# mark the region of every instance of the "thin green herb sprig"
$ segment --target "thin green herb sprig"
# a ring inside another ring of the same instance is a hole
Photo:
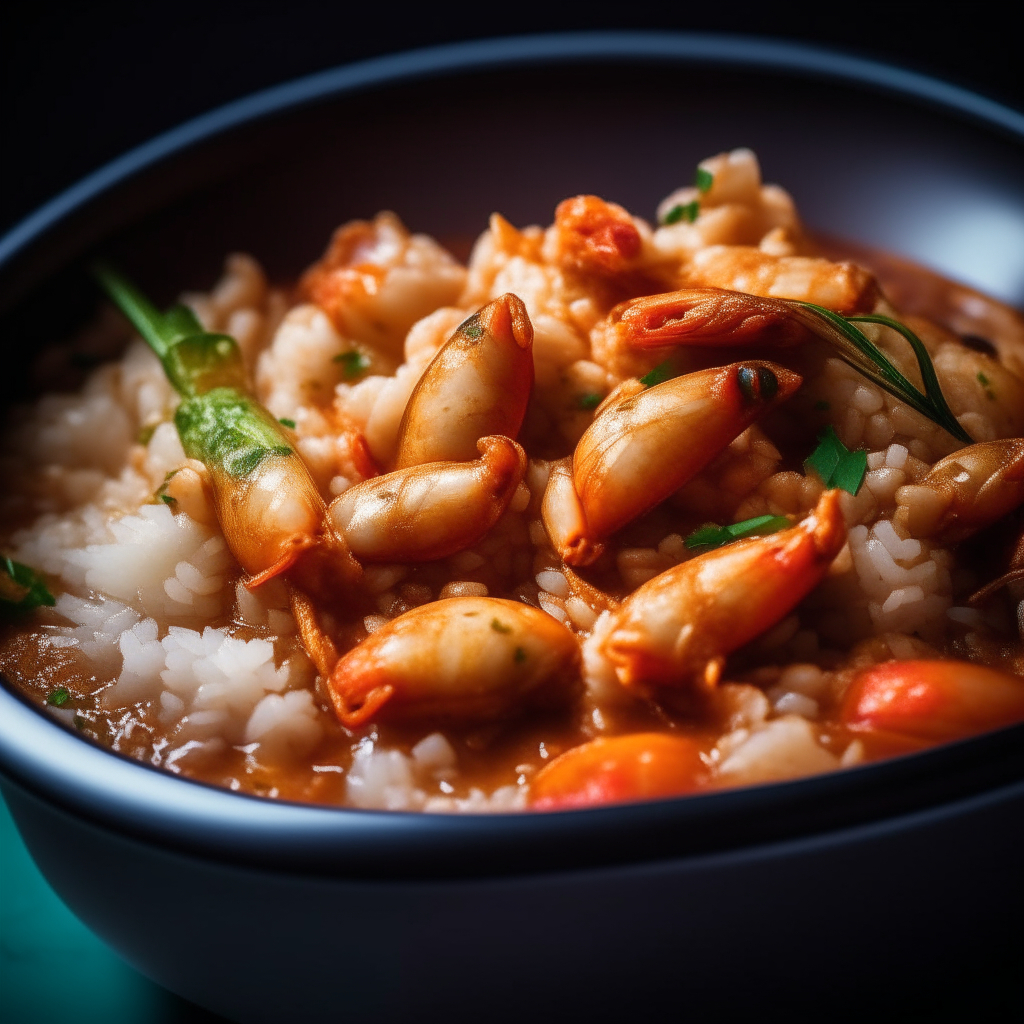
[[[107,264],[97,263],[93,269],[97,280],[158,356],[169,380],[183,398],[175,414],[175,423],[187,457],[199,459],[210,468],[236,478],[246,478],[269,457],[293,457],[294,453],[277,420],[247,393],[246,374],[237,342],[227,335],[206,331],[188,306],[175,305],[162,314],[130,280]]]
[[[809,302],[788,299],[787,304],[797,312],[800,319],[818,336],[831,343],[841,358],[870,380],[932,421],[966,444],[973,444],[973,439],[956,419],[945,400],[929,354],[920,339],[907,326],[892,318],[878,314],[844,316]],[[909,342],[917,359],[925,389],[924,394],[900,372],[887,357],[855,324],[860,322],[874,323],[894,330]]]
[[[766,536],[792,526],[790,520],[783,516],[764,515],[726,526],[710,524],[700,528],[685,539],[685,546],[690,549],[712,550],[737,540],[755,536]]]

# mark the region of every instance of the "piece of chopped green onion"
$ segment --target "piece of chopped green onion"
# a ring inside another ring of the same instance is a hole
[[[0,611],[13,612],[23,612],[32,610],[41,606],[54,606],[56,602],[54,597],[38,574],[31,568],[6,556],[0,556]]]
[[[498,618],[493,618],[491,624],[491,628],[498,633],[507,634],[512,632],[512,627],[502,622]]]
[[[714,177],[712,173],[702,167],[697,167],[695,175],[695,185],[702,194],[709,191],[713,183]]]
[[[686,204],[677,204],[670,209],[663,218],[663,225],[672,225],[682,221],[693,224],[698,217],[700,207],[699,200],[696,199]]]
[[[670,358],[659,364],[646,374],[639,378],[641,384],[648,388],[655,386],[668,380],[675,376],[673,362]]]
[[[577,397],[576,403],[579,409],[587,411],[591,411],[597,408],[603,399],[603,396],[598,393],[585,393]]]
[[[764,515],[722,527],[715,524],[710,524],[699,529],[687,537],[685,543],[688,548],[705,548],[709,550],[717,548],[736,540],[754,536],[765,536],[787,528],[792,525],[786,516]]]
[[[342,365],[343,375],[346,380],[355,378],[364,372],[370,365],[370,359],[363,353],[357,350],[351,350],[335,356],[333,361]]]
[[[865,450],[850,451],[837,436],[833,427],[828,425],[820,434],[817,447],[805,461],[805,465],[815,470],[827,488],[838,487],[853,495],[858,493],[867,470],[867,454]]]
[[[54,707],[61,707],[69,701],[71,697],[70,693],[65,687],[58,687],[48,694],[46,700],[47,704]]]
[[[280,418],[278,422],[287,427],[291,429],[295,429],[296,425],[296,421],[292,419],[288,418]]]

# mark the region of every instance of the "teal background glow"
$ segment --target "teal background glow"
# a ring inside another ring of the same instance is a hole
[[[12,1024],[210,1024],[224,1020],[179,999],[133,970],[82,924],[60,900],[37,869],[25,847],[4,802],[0,798],[0,1020]]]

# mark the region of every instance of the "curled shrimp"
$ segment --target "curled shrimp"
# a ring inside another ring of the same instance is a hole
[[[802,382],[799,375],[766,361],[749,361],[687,374],[646,389],[636,381],[627,382],[605,403],[577,445],[570,472],[567,462],[554,466],[543,501],[542,514],[549,536],[563,560],[572,565],[590,564],[601,552],[605,538],[667,497],[693,477],[753,421],[792,395]]]
[[[1011,438],[970,445],[938,461],[917,484],[903,486],[896,491],[897,509],[893,519],[914,537],[931,539],[941,544],[955,544],[994,523],[1024,502],[1024,438]]]
[[[417,465],[368,480],[349,488],[330,505],[330,523],[344,539],[355,557],[363,561],[408,562],[443,558],[474,544],[498,521],[514,495],[526,469],[526,454],[517,443],[499,435],[481,438],[476,445],[481,457],[471,462],[439,462]]]
[[[415,608],[388,623],[339,660],[328,680],[328,690],[338,717],[346,727],[357,728],[374,718],[439,717],[468,721],[497,719],[520,705],[554,705],[566,702],[578,688],[580,648],[573,634],[556,619],[529,605],[490,597],[451,598]]]
[[[499,434],[515,439],[523,422],[535,375],[532,352],[533,328],[522,300],[509,292],[485,306],[464,322],[438,352],[411,394],[400,427],[395,467],[399,469],[430,462],[461,461],[475,458],[480,437]]]
[[[256,468],[242,477],[232,478],[214,466],[210,473],[216,514],[233,555],[248,575],[247,586],[254,588],[283,573],[288,573],[297,585],[318,594],[334,593],[339,582],[354,582],[361,574],[361,568],[352,556],[343,538],[333,527],[327,515],[327,508],[302,460],[293,453],[267,455]]]
[[[602,347],[617,350],[623,348],[639,349],[658,348],[682,344],[707,346],[757,343],[779,348],[804,343],[813,337],[811,330],[793,316],[792,308],[774,300],[751,294],[710,287],[692,287],[667,293],[639,297],[616,305],[599,327]]]
[[[1024,720],[1024,680],[1005,672],[965,661],[932,661],[913,660],[878,664],[856,676],[845,697],[841,717],[850,730],[909,738],[932,743],[951,741]]]
[[[719,678],[727,655],[782,620],[821,580],[845,542],[846,529],[840,508],[838,491],[825,491],[813,512],[798,525],[773,535],[740,541],[701,555],[665,571],[634,591],[615,612],[601,648],[624,687],[647,697],[657,687],[714,686]]]
[[[708,769],[701,758],[702,746],[696,738],[659,733],[638,733],[630,735],[596,739],[561,754],[541,771],[531,785],[531,806],[536,810],[555,810],[675,796],[694,791],[707,779]]]

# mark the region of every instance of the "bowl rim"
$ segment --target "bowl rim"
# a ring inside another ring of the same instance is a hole
[[[559,812],[470,815],[361,810],[253,797],[171,774],[88,743],[9,689],[0,685],[0,774],[17,790],[93,824],[186,853],[238,864],[371,878],[431,878],[512,875],[712,854],[851,828],[878,828],[1024,794],[1024,724],[906,756],[804,779],[656,801]],[[1024,115],[965,89],[912,71],[808,44],[719,34],[597,31],[510,37],[449,44],[380,57],[320,72],[249,95],[188,121],[127,152],[80,180],[16,224],[0,241],[0,273],[74,214],[144,171],[228,131],[344,95],[433,77],[570,62],[642,62],[702,65],[830,80],[928,105],[1024,143]]]

